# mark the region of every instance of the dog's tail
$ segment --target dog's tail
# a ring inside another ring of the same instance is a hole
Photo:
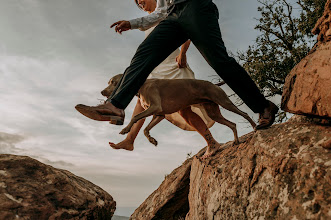
[[[223,81],[221,82],[220,82],[214,85],[218,86],[221,86],[225,84],[225,82]]]

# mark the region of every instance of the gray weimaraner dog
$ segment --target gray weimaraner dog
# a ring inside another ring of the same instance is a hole
[[[239,143],[236,127],[236,124],[229,121],[222,116],[219,107],[220,106],[243,117],[250,122],[251,125],[254,129],[256,125],[253,120],[249,117],[247,113],[243,112],[236,107],[228,97],[224,91],[219,87],[222,83],[216,85],[208,81],[193,79],[147,79],[137,94],[145,111],[133,116],[130,122],[119,134],[125,134],[129,132],[134,123],[143,118],[153,115],[153,119],[144,130],[144,134],[152,144],[156,145],[157,143],[155,139],[149,135],[150,130],[157,124],[164,119],[166,114],[171,114],[195,104],[202,104],[204,107],[209,117],[218,123],[223,124],[231,128],[234,134],[234,145]],[[115,89],[123,74],[119,74],[111,78],[108,83],[108,87],[101,92],[104,96],[109,97]]]

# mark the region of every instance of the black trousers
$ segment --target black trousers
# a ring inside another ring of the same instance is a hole
[[[152,71],[176,49],[185,42],[190,39],[209,64],[225,82],[244,102],[250,109],[256,113],[261,113],[268,104],[268,103],[246,71],[232,58],[228,56],[221,34],[218,21],[219,14],[216,5],[210,0],[190,0],[177,4],[171,14],[157,26],[141,44],[138,48],[132,60],[130,65],[126,70],[119,84],[108,100],[118,108],[125,109],[131,101]]]

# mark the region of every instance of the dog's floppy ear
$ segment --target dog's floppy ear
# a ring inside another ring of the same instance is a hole
[[[119,82],[120,80],[121,79],[123,74],[118,74],[116,75],[109,79],[111,80],[108,81],[108,85],[115,84],[117,84],[118,80]]]
[[[117,76],[120,80],[124,74],[119,74],[114,77],[115,78],[116,77],[117,79]]]
[[[108,85],[117,86],[117,85],[120,81],[123,75],[124,74],[118,74],[116,75],[109,80]]]
[[[123,76],[123,74],[119,74],[117,75],[112,78],[114,84],[115,82],[116,84],[121,81],[121,80]]]

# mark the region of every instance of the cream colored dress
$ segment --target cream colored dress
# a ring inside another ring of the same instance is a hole
[[[187,64],[187,68],[178,68],[178,65],[176,61],[176,57],[180,54],[180,50],[178,47],[174,52],[167,57],[163,62],[152,71],[148,78],[149,79],[184,79],[186,78],[191,79],[195,79],[194,73]],[[188,124],[182,117],[178,112],[165,116],[168,121],[182,129],[192,131],[196,130]],[[193,112],[194,112],[200,116],[207,126],[209,128],[215,123],[207,114],[203,106],[199,104],[200,105],[195,105],[191,106]],[[146,38],[151,32],[154,28],[153,27],[145,31]]]

